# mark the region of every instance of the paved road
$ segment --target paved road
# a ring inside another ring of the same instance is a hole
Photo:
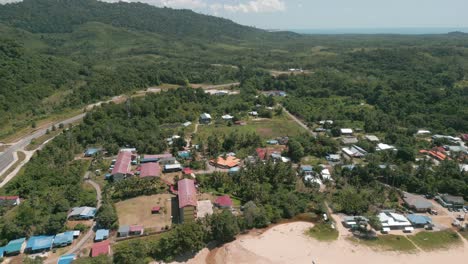
[[[96,224],[94,221],[92,226],[84,236],[64,254],[72,254],[82,249],[84,244],[94,237],[95,232],[94,231]],[[90,179],[89,178],[90,173],[88,170],[85,175],[86,182],[93,186],[95,188],[97,195],[97,206],[98,210],[101,207],[102,203],[102,192],[100,187],[97,183]]]
[[[45,134],[48,128],[52,126],[52,125],[41,128],[32,133],[22,138],[22,139],[15,143],[10,144],[11,146],[2,153],[0,153],[0,172],[5,170],[13,163],[14,159],[13,153],[17,151],[25,148],[30,143],[32,139],[37,138]],[[112,101],[117,103],[120,102],[125,101],[125,95],[118,96],[114,96],[112,99],[95,103],[84,107],[89,110],[95,106],[99,106],[104,103],[107,103]],[[207,90],[225,88],[233,86],[237,86],[241,83],[237,82],[232,83],[216,85],[200,86],[204,89]],[[75,122],[82,119],[85,115],[85,112],[76,116],[55,123],[56,126],[61,123],[67,125]],[[141,93],[145,94],[149,92],[157,93],[161,91],[160,89],[156,91],[155,90],[149,91],[147,89],[142,91],[136,92],[136,94]],[[4,185],[9,181],[7,181],[2,184]]]
[[[37,138],[45,134],[47,129],[52,126],[46,126],[48,127],[41,128],[26,136],[17,142],[16,143],[12,143],[10,147],[3,152],[0,156],[0,171],[4,170],[14,161],[13,153],[26,147],[30,143],[32,139]],[[83,118],[86,115],[83,113],[68,119],[55,123],[56,127],[60,123],[67,125],[71,123],[75,122]]]

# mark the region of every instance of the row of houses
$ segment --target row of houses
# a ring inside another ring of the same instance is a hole
[[[33,236],[28,239],[24,238],[21,238],[10,241],[4,247],[0,247],[0,258],[6,256],[12,256],[17,255],[21,253],[26,253],[31,254],[43,252],[48,251],[53,248],[58,248],[67,246],[72,244],[75,238],[76,238],[80,235],[80,231],[69,231],[57,234],[54,236],[46,236],[42,235],[38,236]]]

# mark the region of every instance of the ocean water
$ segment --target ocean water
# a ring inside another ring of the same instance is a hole
[[[444,34],[457,31],[460,32],[468,33],[468,27],[438,28],[431,28],[426,28],[346,28],[324,29],[289,29],[287,30],[302,34],[400,34],[407,35],[430,34]]]

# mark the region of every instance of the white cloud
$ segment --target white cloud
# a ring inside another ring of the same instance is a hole
[[[216,13],[219,11],[226,11],[236,13],[240,12],[245,13],[255,13],[274,12],[283,11],[286,9],[286,5],[284,1],[280,0],[251,0],[247,2],[240,2],[236,4],[214,4],[210,5],[210,9]]]

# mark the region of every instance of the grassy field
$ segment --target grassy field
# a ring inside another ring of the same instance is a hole
[[[201,140],[206,140],[210,134],[224,135],[234,131],[241,133],[249,133],[256,132],[261,138],[265,140],[281,136],[296,136],[302,133],[306,132],[303,128],[299,126],[292,120],[284,116],[276,117],[269,119],[252,119],[246,120],[247,125],[241,126],[228,126],[223,124],[199,125],[197,136],[195,140],[197,143]]]
[[[464,231],[459,231],[460,234],[467,240],[468,240],[468,230]]]
[[[421,232],[413,236],[407,236],[412,241],[419,247],[424,250],[428,250],[445,249],[449,248],[453,246],[460,245],[462,241],[459,235],[455,232],[451,230],[443,230],[445,231],[429,232]]]
[[[151,229],[154,231],[158,231],[167,226],[171,226],[171,201],[169,199],[174,196],[168,194],[158,194],[160,195],[144,196],[138,197],[119,202],[115,204],[119,220],[119,225],[143,225],[147,229]],[[161,212],[158,214],[151,214],[151,208],[155,206],[161,206]]]
[[[326,242],[331,241],[333,241],[337,239],[339,234],[337,230],[332,228],[329,224],[321,223],[317,224],[313,227],[306,231],[306,234],[320,241]]]
[[[25,160],[26,156],[27,155],[23,152],[19,151],[17,153],[18,159],[8,170],[7,169],[3,175],[0,175],[0,182],[13,171],[14,171],[19,164],[23,161]]]
[[[403,236],[395,235],[386,235],[384,236],[379,236],[375,239],[366,240],[364,239],[350,238],[351,241],[355,243],[378,249],[385,251],[396,251],[407,252],[416,251],[416,248],[407,237]]]

